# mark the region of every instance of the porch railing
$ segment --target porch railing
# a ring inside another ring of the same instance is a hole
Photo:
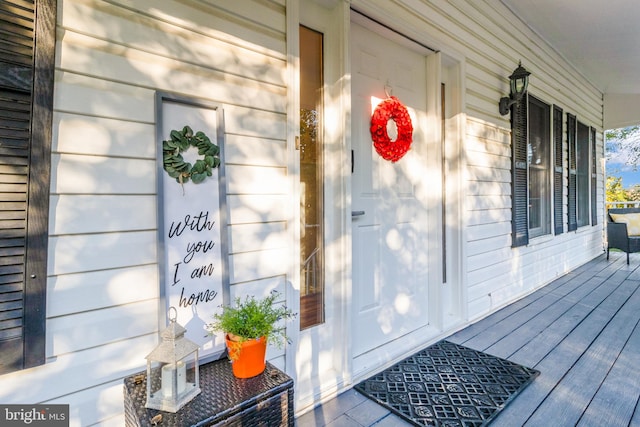
[[[617,202],[619,201],[611,202],[607,201],[606,204],[606,209],[615,208],[640,208],[640,201],[631,201]]]
[[[318,257],[320,252],[320,248],[316,248],[307,258],[304,263],[302,270],[302,274],[304,278],[302,293],[304,295],[318,292],[320,283],[319,282],[319,266]]]

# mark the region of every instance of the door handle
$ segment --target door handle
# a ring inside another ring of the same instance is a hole
[[[352,211],[351,214],[352,217],[362,216],[365,215],[365,211],[361,210],[362,211]]]

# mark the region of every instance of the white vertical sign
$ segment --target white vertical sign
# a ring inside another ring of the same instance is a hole
[[[223,127],[221,111],[218,107],[187,99],[158,94],[157,150],[158,162],[159,263],[162,306],[160,316],[161,329],[166,322],[166,314],[169,307],[175,307],[177,311],[177,322],[187,329],[186,337],[200,345],[201,360],[217,358],[224,351],[224,340],[222,334],[210,335],[204,327],[213,320],[213,314],[221,310],[220,306],[227,301],[227,291],[228,287],[227,268],[224,173],[224,167],[213,168],[211,176],[198,183],[191,181],[179,182],[168,174],[163,167],[163,155],[162,142],[168,140],[172,131],[181,131],[187,125],[195,132],[202,132],[221,149],[221,166],[225,163],[222,157]],[[192,164],[203,157],[194,146],[180,153],[184,160]]]

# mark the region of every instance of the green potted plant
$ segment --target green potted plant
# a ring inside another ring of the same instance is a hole
[[[275,345],[280,348],[288,341],[285,327],[282,321],[295,317],[295,313],[283,305],[274,304],[280,294],[276,291],[272,291],[269,296],[259,299],[253,296],[246,296],[244,300],[239,297],[235,299],[235,305],[222,306],[222,311],[214,314],[212,323],[207,325],[207,329],[210,333],[219,332],[224,332],[229,357],[231,361],[234,375],[240,378],[248,378],[258,375],[264,371],[265,365],[266,348],[268,343]]]

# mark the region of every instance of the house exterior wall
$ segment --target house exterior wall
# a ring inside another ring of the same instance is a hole
[[[157,345],[159,294],[157,263],[156,170],[154,97],[157,90],[210,99],[224,105],[226,133],[225,158],[228,185],[230,278],[233,296],[236,287],[283,288],[289,266],[286,262],[291,245],[287,235],[291,198],[286,172],[286,74],[284,1],[235,1],[188,2],[59,0],[58,15],[48,274],[47,335],[46,365],[3,376],[0,400],[5,403],[70,403],[72,425],[123,425],[122,377],[143,369],[146,355]],[[283,351],[270,350],[271,362],[283,367]]]
[[[220,103],[224,110],[231,296],[280,290],[284,295],[296,274],[294,227],[298,202],[289,150],[289,91],[297,92],[288,70],[287,39],[298,35],[287,32],[287,23],[297,19],[286,12],[305,6],[296,0],[110,0],[58,0],[58,14],[47,299],[47,364],[3,376],[0,400],[4,403],[70,403],[72,425],[123,425],[122,378],[144,368],[144,358],[157,343],[159,300],[157,261],[156,170],[154,98],[156,91],[174,92]],[[556,104],[597,130],[597,158],[603,158],[602,94],[498,1],[352,0],[354,8],[463,63],[462,150],[463,202],[461,223],[464,249],[465,321],[471,322],[530,292],[602,253],[603,208],[598,213],[598,224],[558,235],[534,239],[525,247],[511,248],[511,157],[509,116],[499,116],[497,102],[508,93],[508,76],[520,60],[531,73],[530,93],[547,103]],[[286,370],[286,351],[269,348],[268,360]],[[598,167],[598,203],[604,205],[603,172]],[[323,0],[319,7],[339,7],[342,0]]]
[[[575,114],[581,122],[597,129],[596,149],[598,160],[604,156],[602,94],[536,34],[499,2],[442,1],[424,2],[406,0],[402,10],[387,2],[381,1],[374,2],[354,1],[353,5],[380,19],[388,17],[385,22],[401,21],[398,25],[408,35],[446,53],[465,58],[465,97],[466,128],[464,155],[467,163],[466,174],[465,220],[466,248],[467,314],[471,321],[541,286],[603,252],[601,226],[586,226],[567,234],[566,219],[563,234],[532,239],[527,247],[511,248],[511,144],[509,116],[500,117],[496,102],[509,92],[507,77],[520,61],[531,72],[529,93],[551,105],[558,105],[567,113]],[[597,198],[599,207],[604,204],[603,167],[597,166]],[[567,168],[566,115],[563,119],[564,167]],[[603,224],[604,208],[598,210],[598,225]],[[567,213],[567,189],[564,193],[564,218]]]

